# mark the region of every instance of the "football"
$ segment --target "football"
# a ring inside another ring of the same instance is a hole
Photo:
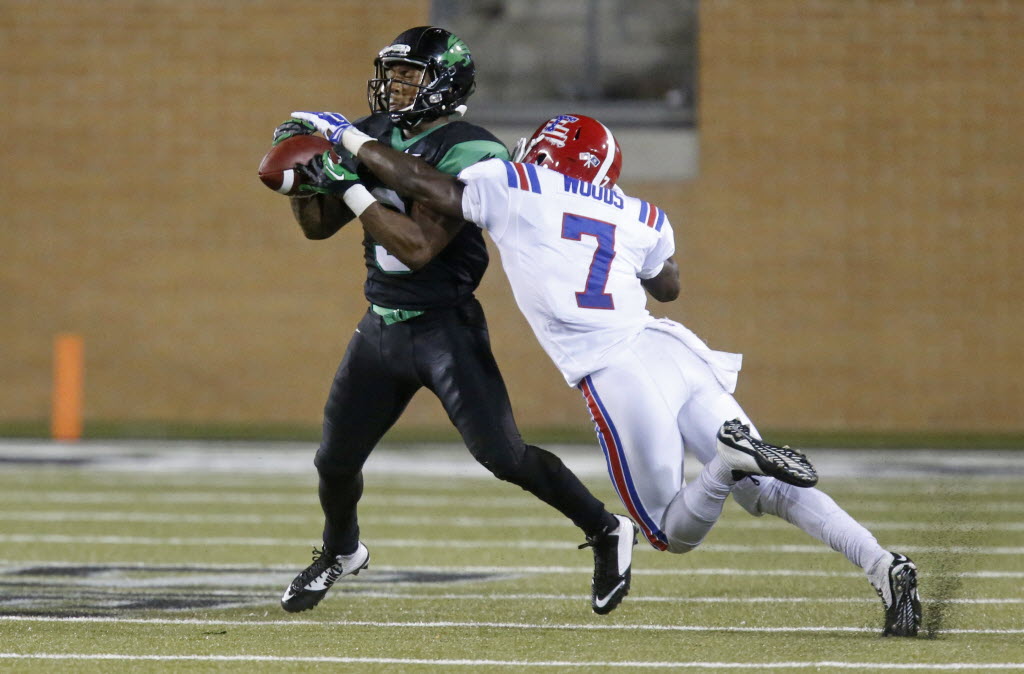
[[[269,188],[285,195],[296,194],[301,183],[300,176],[293,170],[294,164],[306,164],[314,157],[332,148],[332,144],[323,137],[316,135],[297,135],[286,139],[271,148],[262,159],[258,171],[259,178]]]

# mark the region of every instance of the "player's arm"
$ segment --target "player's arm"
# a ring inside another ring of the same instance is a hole
[[[345,117],[337,113],[297,111],[292,113],[293,118],[310,122],[332,142],[339,143],[354,156],[358,158],[380,180],[405,196],[409,197],[437,213],[453,218],[463,219],[462,204],[463,185],[454,176],[442,173],[419,158],[398,151],[379,142],[355,128]]]
[[[681,288],[678,270],[678,265],[673,258],[669,257],[665,262],[660,272],[655,276],[649,279],[641,279],[641,284],[654,299],[660,302],[669,302],[674,300],[678,297]]]
[[[317,240],[329,238],[343,226],[353,219],[353,215],[345,206],[340,198],[314,191],[310,191],[290,197],[290,204],[293,215],[307,238]],[[295,136],[317,133],[317,128],[310,122],[292,118],[279,125],[273,132],[272,145],[276,146],[282,142]],[[303,174],[307,182],[314,184],[322,179],[323,171],[323,157],[306,165],[299,165],[294,168]]]
[[[420,269],[444,249],[464,224],[462,201],[464,185],[453,176],[439,171],[421,159],[398,151],[377,141],[363,142],[354,154],[377,178],[414,202],[413,219],[377,203],[371,204],[359,217],[365,229],[393,255],[412,269]]]
[[[321,206],[303,204],[301,199],[293,199],[293,208],[308,237],[311,232],[331,234],[338,229],[337,220],[327,220],[326,209],[338,203],[349,216],[357,215],[367,232],[391,254],[413,270],[423,267],[444,249],[465,223],[463,218],[439,214],[417,201],[413,201],[410,217],[378,202],[362,183],[358,174],[344,164],[325,159],[322,179],[316,181],[316,188],[324,192],[304,201],[314,202],[316,198]],[[420,160],[415,160],[445,179],[444,183],[455,179],[435,171]],[[392,150],[401,160],[414,158]],[[458,182],[457,189],[461,205],[462,184]]]
[[[393,255],[411,269],[416,270],[424,266],[446,247],[466,222],[461,218],[454,218],[437,213],[416,203],[412,210],[413,218],[398,212],[378,202],[373,202],[361,213],[359,218],[367,232]]]
[[[464,186],[456,177],[439,171],[418,157],[403,153],[376,141],[368,141],[359,146],[356,156],[383,182],[401,194],[418,202],[438,214],[463,220],[462,201]]]
[[[341,200],[333,196],[322,194],[317,194],[310,196],[296,196],[290,198],[291,209],[306,238],[314,240],[320,240],[328,238],[337,232],[343,226],[353,218],[352,213],[346,208]]]

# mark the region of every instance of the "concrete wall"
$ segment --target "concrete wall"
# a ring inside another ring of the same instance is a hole
[[[737,396],[762,427],[882,430],[1023,429],[1024,299],[1024,197],[1021,190],[1024,46],[1024,4],[1007,0],[938,1],[856,0],[705,0],[701,5],[700,173],[691,181],[622,181],[625,189],[665,207],[676,227],[685,292],[680,301],[653,309],[689,324],[715,347],[747,354]],[[365,110],[365,82],[376,51],[404,28],[427,22],[428,2],[410,0],[261,2],[0,0],[0,98],[5,102],[0,191],[0,423],[46,417],[49,409],[51,342],[56,332],[76,331],[86,338],[86,420],[316,424],[334,370],[363,305],[360,233],[353,227],[324,242],[306,242],[291,218],[285,199],[259,185],[254,172],[274,126],[293,109],[337,109],[357,116]],[[590,427],[582,404],[536,347],[495,262],[481,289],[496,347],[522,426]],[[430,395],[423,393],[406,414],[403,427],[444,428],[448,422]]]

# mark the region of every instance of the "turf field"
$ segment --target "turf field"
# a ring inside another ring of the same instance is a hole
[[[684,557],[655,552],[642,543],[634,556],[633,589],[618,611],[603,617],[590,613],[588,593],[592,559],[572,525],[524,492],[489,477],[458,448],[379,449],[367,466],[361,525],[371,556],[370,570],[340,583],[314,611],[290,616],[277,606],[282,589],[308,562],[321,525],[310,445],[99,443],[65,446],[29,441],[0,441],[0,671],[279,671],[438,672],[718,670],[833,671],[1024,669],[1024,452],[809,451],[822,476],[821,486],[874,531],[884,545],[911,555],[919,565],[927,635],[913,639],[880,639],[881,605],[861,573],[844,559],[779,520],[752,518],[731,502],[703,548]],[[554,448],[603,499],[617,507],[596,448]]]

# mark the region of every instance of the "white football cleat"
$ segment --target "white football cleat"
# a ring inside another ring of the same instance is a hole
[[[749,426],[742,424],[738,418],[724,423],[718,433],[717,453],[733,471],[733,476],[737,479],[750,475],[765,475],[798,487],[812,487],[818,482],[817,473],[805,455],[786,446],[780,447],[769,444],[751,435]]]
[[[882,636],[910,637],[917,635],[922,621],[922,611],[917,589],[918,583],[916,565],[907,557],[898,553],[891,553],[894,559],[889,566],[881,569],[874,575],[869,575],[869,579],[882,601],[885,611],[885,619]]]
[[[638,530],[631,520],[621,515],[614,515],[619,525],[615,528],[587,538],[587,542],[579,546],[580,550],[586,547],[593,547],[595,568],[592,583],[592,609],[596,614],[608,614],[619,605],[630,589],[632,548],[636,545],[636,535]]]
[[[297,576],[286,590],[281,600],[281,605],[284,610],[290,612],[299,612],[315,607],[326,594],[335,581],[347,575],[356,575],[362,570],[368,568],[369,560],[369,550],[360,542],[355,552],[349,555],[338,555],[325,545],[322,550],[313,549],[313,563]]]

